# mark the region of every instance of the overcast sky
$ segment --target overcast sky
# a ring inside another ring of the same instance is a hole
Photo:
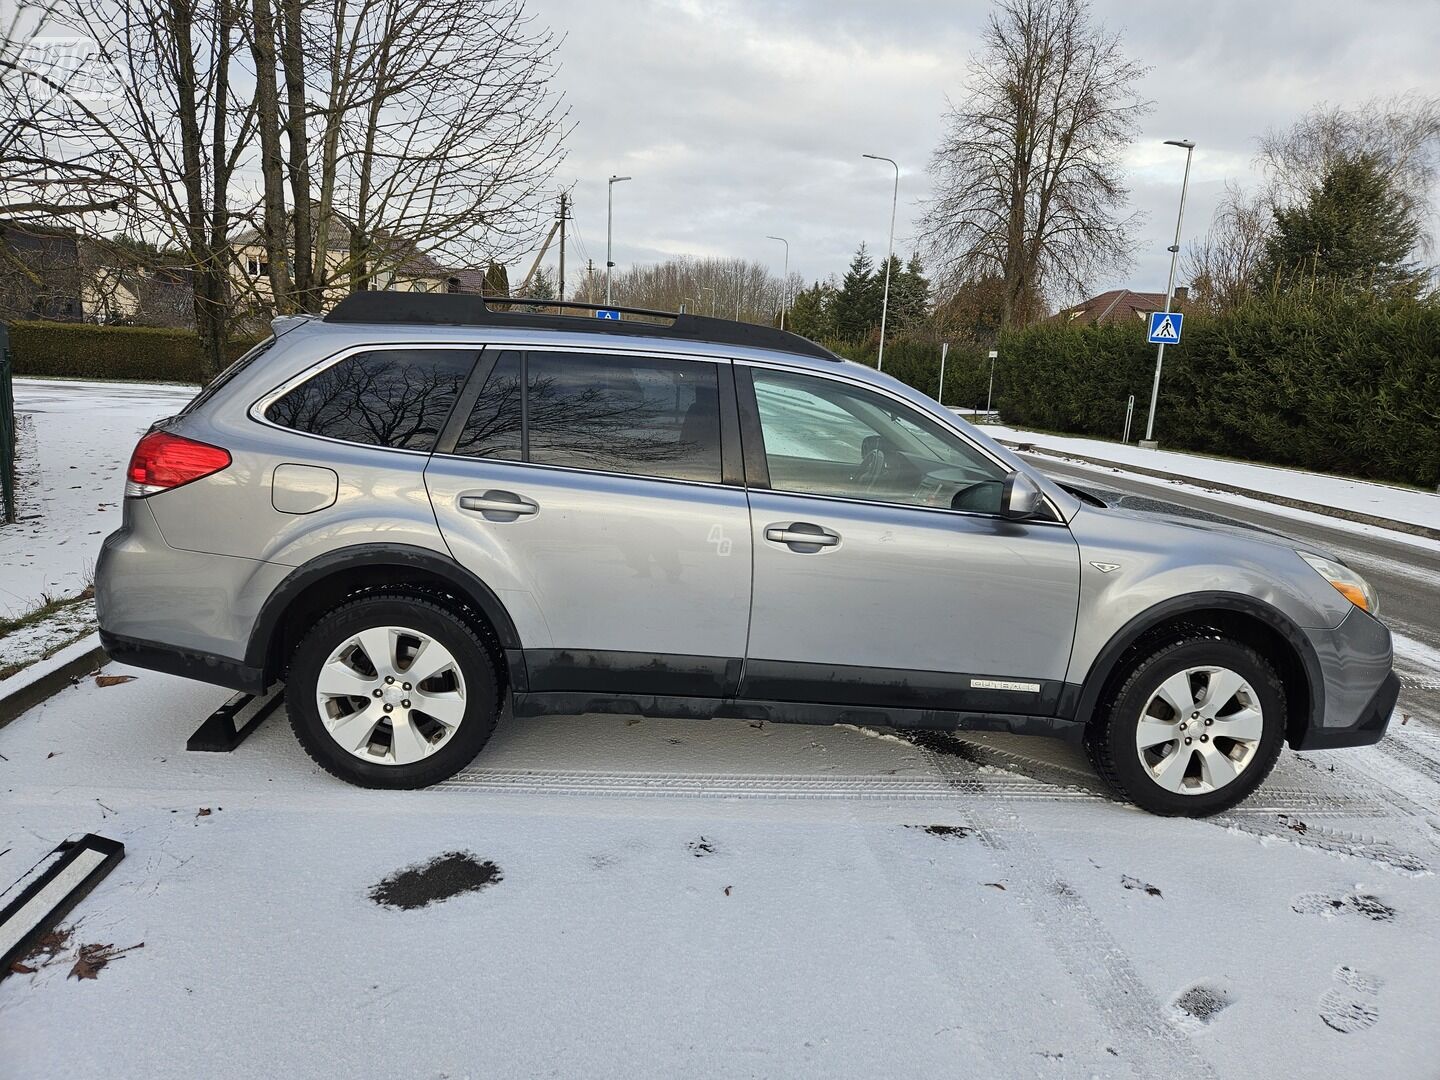
[[[576,124],[559,182],[573,183],[580,252],[572,236],[566,274],[572,284],[586,254],[604,266],[606,177],[629,174],[635,179],[615,187],[615,260],[620,266],[680,255],[738,256],[770,261],[778,274],[783,250],[765,234],[789,237],[792,269],[816,279],[842,270],[860,240],[884,254],[893,171],[860,155],[886,154],[902,166],[895,248],[904,256],[915,246],[920,204],[930,191],[926,163],[940,133],[947,98],[964,97],[964,73],[990,8],[985,0],[529,0],[532,14],[566,37],[559,78]],[[1185,152],[1161,144],[1170,137],[1197,141],[1185,235],[1204,231],[1226,179],[1252,184],[1255,137],[1269,126],[1285,124],[1319,101],[1349,104],[1411,88],[1440,95],[1440,1],[1428,0],[1204,0],[1170,4],[1094,0],[1095,17],[1123,34],[1130,55],[1153,67],[1139,90],[1155,104],[1125,160],[1133,207],[1142,212],[1135,264],[1117,280],[1096,281],[1094,291],[1118,285],[1153,291],[1163,290]]]

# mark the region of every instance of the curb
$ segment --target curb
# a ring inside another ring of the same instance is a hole
[[[1089,464],[1157,479],[1179,482],[1216,491],[1242,496],[1282,506],[1440,541],[1440,529],[1307,501],[1205,479],[1118,462],[1110,461],[1072,452],[1049,449],[1030,442],[1019,442],[1008,439],[996,439],[1004,446],[1017,451],[1085,462]]]
[[[93,633],[67,646],[49,658],[39,661],[0,684],[0,729],[26,711],[72,684],[75,680],[107,662],[107,656],[99,644],[98,634]]]

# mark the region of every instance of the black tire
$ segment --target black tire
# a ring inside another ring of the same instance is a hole
[[[445,608],[429,600],[403,594],[378,594],[346,602],[319,620],[302,639],[293,657],[286,688],[286,705],[291,725],[301,746],[322,769],[347,782],[367,788],[413,789],[435,784],[457,773],[473,760],[492,734],[499,712],[499,684],[491,651],[472,627]],[[364,760],[341,747],[324,726],[316,700],[317,685],[322,665],[349,637],[367,628],[400,625],[429,635],[449,650],[465,680],[465,711],[449,740],[428,756],[408,764],[390,764]]]
[[[1205,817],[1229,809],[1249,797],[1271,772],[1283,746],[1287,713],[1284,687],[1273,666],[1251,647],[1219,636],[1179,640],[1136,655],[1116,677],[1115,690],[1102,701],[1087,730],[1085,742],[1087,753],[1100,776],[1119,796],[1152,813],[1167,816]],[[1142,712],[1165,680],[1180,672],[1203,666],[1226,667],[1242,677],[1253,689],[1263,716],[1262,734],[1253,757],[1232,781],[1214,790],[1200,793],[1175,793],[1161,786],[1146,769],[1136,750],[1136,734]]]

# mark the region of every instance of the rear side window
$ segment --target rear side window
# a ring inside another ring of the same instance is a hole
[[[532,351],[525,354],[504,353],[484,387],[455,447],[458,453],[589,470],[715,483],[721,480],[720,422],[717,372],[713,363],[636,356]],[[523,362],[527,392],[522,404],[517,393]]]
[[[507,350],[500,354],[477,399],[474,407],[459,435],[454,452],[458,454],[507,460],[522,460],[521,353]]]
[[[265,414],[269,422],[307,433],[344,441],[406,450],[431,451],[476,357],[476,350],[388,349],[357,353],[329,366],[270,405]]]
[[[188,414],[202,406],[220,390],[272,347],[277,339],[272,336],[261,341],[220,372],[185,406],[180,415]]]

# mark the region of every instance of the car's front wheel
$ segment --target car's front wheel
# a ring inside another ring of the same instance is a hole
[[[347,602],[319,620],[302,639],[293,658],[286,690],[286,705],[292,727],[302,746],[320,766],[341,779],[366,787],[417,788],[445,780],[469,763],[488,740],[498,715],[497,677],[491,655],[473,628],[448,610],[426,599],[401,595],[376,595]]]
[[[1273,666],[1250,646],[1220,637],[1200,637],[1171,643],[1134,657],[1120,677],[1118,687],[1102,705],[1086,736],[1087,752],[1100,775],[1119,794],[1151,812],[1164,815],[1204,816],[1229,809],[1250,795],[1273,769],[1283,745],[1286,713],[1285,689]]]

